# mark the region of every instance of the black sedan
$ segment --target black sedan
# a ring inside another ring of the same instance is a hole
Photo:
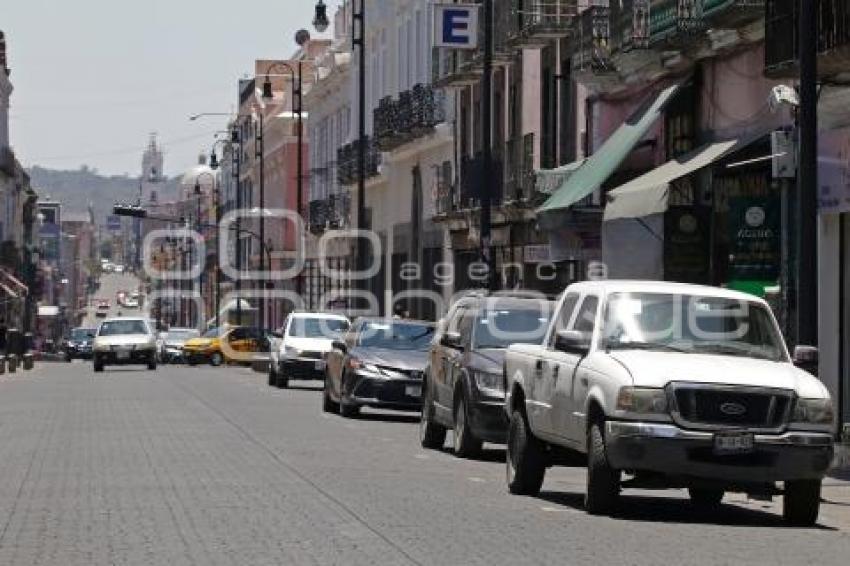
[[[418,411],[421,407],[422,379],[428,358],[428,351],[435,329],[431,323],[418,321],[378,319],[360,319],[341,340],[335,341],[327,359],[323,407],[326,412],[338,412],[345,417],[355,417],[363,406],[406,411]]]
[[[70,362],[75,359],[92,359],[92,344],[96,330],[95,328],[74,328],[63,342],[63,349],[66,361]]]

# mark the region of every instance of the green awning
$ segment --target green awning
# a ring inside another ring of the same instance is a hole
[[[711,164],[734,150],[740,142],[735,139],[707,144],[679,158],[674,159],[631,181],[607,193],[608,202],[604,212],[604,221],[625,218],[638,218],[667,211],[670,184],[677,179],[688,175]]]
[[[536,181],[535,188],[537,192],[551,195],[561,186],[584,164],[585,160],[583,159],[552,169],[543,169],[535,171]]]
[[[654,97],[649,97],[603,144],[600,148],[583,163],[574,173],[570,175],[550,198],[537,210],[538,214],[552,212],[568,208],[597,190],[619,167],[636,145],[660,116],[666,105],[678,91],[681,85],[676,84],[666,88]]]

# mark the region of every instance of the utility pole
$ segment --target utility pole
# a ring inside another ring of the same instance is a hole
[[[481,182],[479,193],[481,201],[480,238],[481,256],[488,269],[488,290],[497,290],[497,276],[495,269],[491,237],[493,177],[492,170],[493,165],[492,146],[492,81],[493,47],[493,5],[492,0],[484,0],[483,5],[484,30],[483,39],[483,71],[481,95],[482,99],[481,103],[482,151],[482,167]]]
[[[817,232],[817,80],[817,48],[819,0],[798,0],[799,28],[800,99],[799,124],[799,157],[797,199],[798,223],[797,248],[797,344],[816,346],[818,342]]]
[[[359,47],[358,68],[358,181],[357,204],[357,229],[360,233],[357,238],[356,257],[356,271],[362,272],[366,270],[366,243],[363,233],[367,229],[365,215],[365,192],[367,139],[366,130],[366,48],[365,33],[366,29],[365,8],[365,0],[353,0],[354,8],[352,12],[353,23],[352,30],[352,42],[354,47]],[[364,281],[360,281],[358,287],[364,290],[368,284]]]

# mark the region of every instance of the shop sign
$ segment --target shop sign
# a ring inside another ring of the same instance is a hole
[[[846,212],[850,212],[850,129],[842,129],[826,131],[819,133],[818,170],[818,196],[819,212],[825,214],[834,214]]]
[[[730,280],[753,280],[764,281],[775,280],[779,277],[780,255],[780,236],[781,230],[779,201],[774,198],[741,198],[729,199]]]
[[[688,206],[671,206],[665,215],[664,230],[664,280],[688,283],[707,283],[709,275],[709,244],[708,215],[703,208]]]

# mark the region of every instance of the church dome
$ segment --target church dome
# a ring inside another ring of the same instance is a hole
[[[200,185],[202,191],[206,194],[210,194],[218,177],[217,172],[207,165],[207,159],[205,154],[200,154],[198,160],[198,164],[184,173],[180,184],[181,192],[184,197],[188,197],[195,194],[196,184]]]

